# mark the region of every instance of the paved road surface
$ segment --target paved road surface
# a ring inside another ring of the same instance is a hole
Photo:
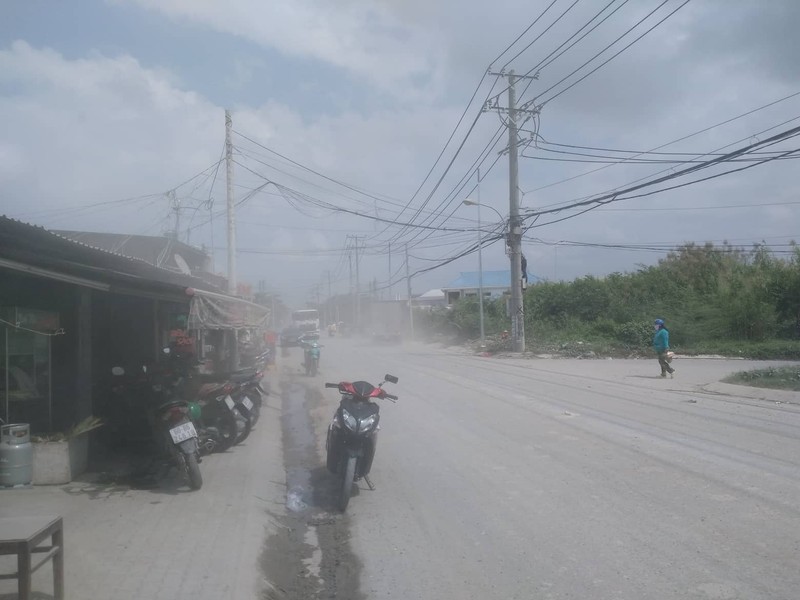
[[[151,490],[133,489],[118,481],[0,491],[0,516],[62,514],[65,522],[67,591],[69,599],[150,600],[309,600],[313,598],[356,600],[576,599],[580,600],[791,599],[800,598],[800,400],[797,394],[760,392],[715,384],[724,374],[752,366],[742,361],[678,361],[676,379],[658,379],[656,361],[491,360],[425,345],[374,348],[353,339],[325,338],[320,376],[304,377],[297,349],[269,375],[274,390],[257,429],[244,445],[203,461],[204,489],[192,493],[172,479]],[[344,516],[334,509],[334,481],[324,468],[324,432],[338,399],[335,391],[322,388],[325,380],[378,378],[386,372],[399,376],[398,404],[384,403],[381,435],[373,473],[377,491],[361,487]],[[34,588],[47,598],[52,586],[47,566],[34,576]],[[12,582],[0,582],[0,599],[14,598]],[[0,572],[12,570],[13,560],[0,557]]]
[[[403,348],[366,346],[352,339],[324,338],[321,373],[314,379],[299,375],[298,354],[284,361],[284,410],[310,414],[318,453],[294,458],[296,467],[307,461],[308,475],[288,487],[309,503],[295,523],[302,531],[304,557],[300,578],[307,583],[274,598],[327,597],[381,599],[658,599],[787,599],[800,597],[800,401],[797,394],[778,394],[783,403],[723,393],[713,383],[732,371],[761,366],[741,361],[677,360],[675,379],[660,379],[656,360],[501,360],[476,357],[420,344]],[[319,467],[325,426],[335,405],[335,390],[322,390],[323,380],[376,379],[387,371],[401,378],[392,391],[400,396],[398,404],[384,403],[381,436],[373,470],[376,492],[362,485],[344,517],[331,517],[330,481]],[[285,421],[296,432],[310,424]]]

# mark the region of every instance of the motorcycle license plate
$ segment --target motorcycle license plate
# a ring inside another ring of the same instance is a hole
[[[242,402],[242,403],[246,408],[248,411],[252,410],[252,409],[254,405],[252,401],[249,397],[245,396]]]
[[[171,428],[169,432],[174,443],[177,444],[192,438],[197,437],[197,433],[192,422],[187,422]]]
[[[228,408],[232,410],[235,406],[235,403],[232,398],[229,395],[225,397],[225,402],[228,407]]]

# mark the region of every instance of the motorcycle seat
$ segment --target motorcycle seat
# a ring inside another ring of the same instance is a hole
[[[226,386],[226,382],[214,382],[212,383],[205,383],[200,386],[198,390],[198,395],[201,397],[206,397],[219,395],[223,391]]]
[[[248,367],[243,367],[232,372],[231,375],[252,375],[258,370],[253,366],[246,366]]]
[[[158,406],[156,410],[163,411],[176,407],[186,406],[187,402],[181,399],[174,399],[166,402]]]
[[[244,383],[249,381],[253,379],[256,374],[256,370],[250,370],[252,371],[235,373],[230,376],[230,380],[234,383]]]

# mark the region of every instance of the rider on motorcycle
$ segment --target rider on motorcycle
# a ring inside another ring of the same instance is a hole
[[[304,353],[305,363],[307,364],[309,359],[316,359],[318,364],[321,352],[319,344],[316,342],[311,342],[310,344],[304,345]]]

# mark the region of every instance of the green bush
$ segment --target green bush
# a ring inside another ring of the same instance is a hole
[[[790,259],[776,258],[759,245],[748,251],[725,244],[721,246],[688,244],[667,255],[655,266],[643,267],[633,273],[614,273],[604,278],[584,277],[571,282],[546,282],[530,286],[524,293],[526,341],[531,349],[557,348],[561,344],[573,344],[577,347],[591,346],[594,350],[625,355],[650,352],[653,319],[660,316],[668,322],[671,346],[683,353],[710,353],[758,358],[800,358],[800,250],[796,250]],[[431,315],[425,326],[463,339],[476,338],[479,333],[478,299],[470,298],[457,303],[452,309]],[[506,312],[506,298],[484,302],[485,332],[490,336],[511,328]]]

